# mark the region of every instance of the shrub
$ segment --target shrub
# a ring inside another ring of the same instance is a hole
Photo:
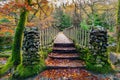
[[[82,48],[78,45],[76,45],[77,51],[78,51],[80,55],[80,59],[85,61],[86,65],[86,69],[87,69],[93,72],[100,73],[106,73],[113,72],[113,70],[112,65],[108,59],[109,58],[104,57],[109,55],[106,53],[108,52],[104,53],[107,55],[101,56],[103,57],[96,55],[98,56],[94,56],[90,51],[88,48]],[[103,61],[98,61],[101,60]]]
[[[88,56],[89,56],[89,49],[87,48],[81,48],[80,46],[76,46],[76,48],[80,55],[80,59],[86,61]]]
[[[94,64],[90,62],[86,62],[86,66],[87,64],[86,68],[91,71],[93,72],[100,73],[105,73],[103,74],[113,72],[113,70],[110,63],[107,63],[103,66],[99,64]]]

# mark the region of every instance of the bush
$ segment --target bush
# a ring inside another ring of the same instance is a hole
[[[52,48],[47,48],[49,49],[41,49],[40,51],[40,55],[43,60],[45,60],[50,52],[52,52]]]
[[[80,46],[76,46],[76,48],[80,55],[80,59],[86,61],[88,56],[89,56],[89,49],[87,48],[81,48]]]

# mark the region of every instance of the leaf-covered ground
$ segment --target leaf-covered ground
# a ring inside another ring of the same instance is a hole
[[[93,74],[84,69],[76,68],[66,68],[68,69],[65,68],[63,69],[50,69],[43,72],[35,79],[38,80],[42,80],[44,77],[44,79],[55,80],[112,80],[108,77],[104,77],[106,78],[100,77],[96,76],[98,75],[93,75]]]

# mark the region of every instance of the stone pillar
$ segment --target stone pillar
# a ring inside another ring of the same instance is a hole
[[[36,27],[32,27],[30,28],[26,28],[24,32],[24,37],[22,51],[23,49],[22,59],[23,57],[22,61],[23,65],[26,65],[24,66],[28,65],[27,66],[32,65],[38,64],[40,61],[40,56],[39,52],[40,44],[40,35],[38,29]]]
[[[98,29],[93,29],[90,33],[90,46],[91,44],[90,50],[92,54],[94,59],[92,59],[96,62],[94,63],[97,64],[103,65],[108,61],[107,48],[108,44],[107,43],[107,31],[106,30]]]

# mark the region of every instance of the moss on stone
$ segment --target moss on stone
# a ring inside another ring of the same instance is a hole
[[[35,75],[39,73],[45,69],[46,69],[46,68],[43,61],[42,60],[39,64],[32,66],[25,66],[21,64],[17,67],[17,69],[13,75],[12,78],[17,79],[23,79],[34,76]]]

